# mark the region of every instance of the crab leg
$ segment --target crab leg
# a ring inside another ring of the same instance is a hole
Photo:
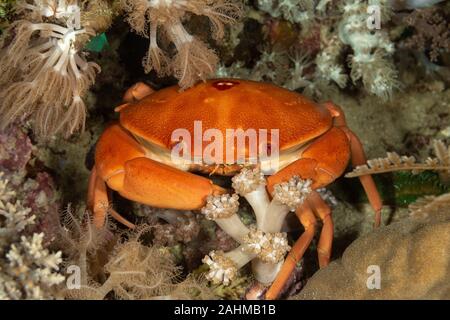
[[[149,86],[142,82],[138,82],[127,90],[123,97],[123,101],[127,103],[135,102],[140,100],[146,96],[151,94],[156,91],[154,90]]]
[[[316,228],[316,219],[309,203],[305,202],[296,209],[296,214],[305,229],[304,233],[300,237],[296,242],[289,253],[275,280],[266,293],[265,298],[269,300],[273,300],[277,298],[288,280],[297,263],[303,256],[306,250],[309,246],[314,236]]]
[[[95,166],[91,172],[89,179],[88,192],[88,208],[91,208],[93,215],[93,222],[94,226],[100,228],[105,224],[106,218],[107,213],[110,213],[112,217],[118,221],[131,229],[135,229],[135,225],[127,220],[118,213],[113,209],[109,207],[109,203],[106,184],[102,179],[98,177],[97,172]]]
[[[290,176],[298,175],[303,179],[311,179],[313,183],[312,188],[316,189],[329,184],[342,174],[351,157],[352,165],[365,164],[366,158],[361,143],[354,133],[346,125],[345,118],[341,109],[330,102],[326,106],[334,118],[334,127],[315,141],[302,153],[301,158],[283,169],[273,176],[269,177],[267,187],[270,192],[274,185],[280,181],[287,180]],[[326,266],[329,261],[333,232],[333,227],[330,210],[317,193],[313,193],[308,199],[309,204],[323,222],[323,227],[319,242],[318,250],[319,262],[320,267]],[[305,224],[301,221],[305,227],[305,231],[292,248],[286,261],[266,295],[267,300],[277,298],[297,262],[302,258],[305,251],[305,244],[309,245],[311,235],[308,231]],[[381,199],[371,176],[363,176],[360,180],[368,196],[370,202],[375,211],[375,227],[379,225],[381,220],[380,213],[382,204]],[[299,218],[309,217],[308,210],[303,207],[303,214],[297,211]],[[314,224],[312,218],[306,221],[311,231]]]
[[[91,172],[89,179],[88,190],[87,205],[93,213],[93,222],[96,227],[100,227],[105,224],[106,217],[108,210],[108,206],[109,202],[108,200],[106,186],[103,180],[98,177],[96,168],[94,167]]]
[[[280,181],[286,180],[295,175],[299,176],[303,179],[310,179],[313,181],[312,186],[312,190],[328,185],[343,173],[350,159],[350,145],[347,137],[344,131],[339,128],[333,127],[326,133],[311,143],[301,155],[300,159],[294,162],[267,179],[267,186],[270,192],[274,185]],[[266,293],[266,299],[276,299],[279,295],[290,275],[294,269],[296,264],[303,256],[306,250],[313,238],[316,225],[316,219],[312,208],[317,205],[316,212],[323,219],[325,228],[321,236],[322,244],[321,250],[327,251],[328,247],[331,249],[330,240],[332,237],[332,224],[324,204],[317,199],[318,195],[309,196],[305,202],[296,212],[300,221],[305,228],[305,232],[301,235],[292,248],[286,260],[272,285]],[[321,260],[322,264],[326,263],[329,259],[326,251],[324,256]]]
[[[97,143],[96,152],[95,167],[91,175],[88,202],[89,206],[93,212],[95,225],[99,227],[103,225],[107,211],[114,216],[121,217],[113,210],[108,210],[108,202],[106,186],[116,191],[127,199],[156,207],[184,210],[192,210],[201,208],[205,205],[207,196],[225,193],[225,189],[213,184],[211,180],[161,163],[146,157],[145,151],[137,141],[119,125],[115,124],[106,129]]]
[[[367,160],[365,154],[362,144],[359,139],[347,126],[344,113],[341,108],[330,102],[324,104],[328,109],[334,118],[334,124],[345,132],[350,143],[351,151],[351,162],[354,167],[365,164]],[[375,212],[375,221],[374,226],[378,228],[381,223],[381,215],[382,201],[378,191],[371,175],[364,175],[359,177],[361,183],[366,193],[370,203]]]
[[[267,179],[267,186],[269,193],[272,193],[274,185],[288,180],[293,176],[298,175],[304,180],[311,179],[313,182],[312,189],[317,189],[325,186],[331,183],[343,173],[350,159],[350,146],[346,134],[339,128],[333,127],[326,133],[311,143],[311,145],[301,154],[301,158],[282,169],[278,172]]]
[[[124,166],[123,180],[123,184],[119,190],[119,193],[128,199],[156,207],[184,210],[193,210],[202,208],[205,205],[207,196],[220,194],[225,192],[225,190],[213,184],[211,180],[200,176],[171,167],[148,158],[136,158],[126,162]]]
[[[323,224],[319,240],[317,247],[318,259],[320,268],[324,267],[328,265],[330,260],[333,237],[334,232],[333,227],[333,221],[331,215],[331,210],[329,206],[323,200],[318,192],[314,191],[313,190],[307,200],[313,209],[315,214],[319,217]]]

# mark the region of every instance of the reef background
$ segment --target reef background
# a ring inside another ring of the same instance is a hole
[[[83,234],[74,235],[66,224],[67,212],[71,212],[74,220],[81,220],[84,214],[89,172],[93,164],[93,151],[97,140],[103,129],[118,116],[113,109],[121,103],[124,92],[136,82],[142,81],[157,89],[178,83],[177,79],[171,76],[159,77],[155,71],[145,73],[141,63],[148,47],[148,40],[136,34],[124,20],[123,14],[112,19],[111,27],[101,34],[106,40],[99,48],[87,50],[89,59],[99,64],[102,70],[84,99],[88,113],[84,132],[65,137],[58,134],[44,140],[33,131],[32,116],[0,132],[0,168],[3,185],[7,179],[9,188],[3,187],[0,210],[11,213],[26,211],[24,218],[31,212],[37,221],[19,231],[28,238],[41,232],[45,235],[39,244],[48,249],[49,260],[37,263],[30,258],[29,269],[20,272],[41,274],[32,278],[37,287],[43,269],[52,270],[55,276],[38,289],[25,288],[27,281],[11,270],[11,259],[0,259],[0,275],[17,291],[4,290],[0,298],[148,298],[162,296],[176,298],[216,298],[241,299],[253,280],[245,273],[229,287],[207,284],[200,275],[203,268],[201,258],[212,249],[229,250],[235,246],[234,241],[212,223],[189,212],[180,213],[181,219],[173,218],[174,213],[134,204],[115,195],[113,206],[130,220],[148,225],[143,233],[143,247],[135,234],[127,235],[123,227],[110,222],[114,232],[106,231],[97,244],[84,246],[84,258],[89,266],[86,271],[98,287],[116,267],[112,258],[123,250],[138,253],[129,260],[130,265],[142,265],[137,257],[151,249],[153,256],[160,256],[168,284],[152,293],[133,292],[128,297],[113,286],[95,292],[67,293],[63,284],[65,266],[80,259],[81,245],[68,250],[62,246],[61,230],[69,230],[70,238],[82,245]],[[214,41],[207,30],[208,18],[189,15],[183,20],[187,30],[216,51],[220,64],[214,76],[240,77],[271,82],[302,93],[318,101],[332,101],[344,109],[349,127],[360,137],[369,159],[384,157],[388,151],[423,159],[433,154],[432,140],[440,138],[447,146],[450,142],[450,1],[431,2],[427,8],[414,8],[414,1],[390,1],[399,6],[382,28],[395,49],[385,56],[396,73],[395,81],[388,93],[379,93],[367,79],[374,71],[362,71],[362,76],[350,79],[352,70],[347,61],[358,50],[350,38],[334,62],[348,79],[345,85],[338,79],[326,79],[319,74],[322,67],[332,68],[331,63],[322,60],[331,46],[325,34],[346,18],[342,6],[359,3],[359,1],[320,1],[331,9],[322,15],[318,10],[319,1],[313,1],[312,8],[303,1],[255,1],[245,1],[244,12],[239,22],[227,28],[222,40]],[[372,233],[373,213],[357,180],[341,177],[322,194],[332,206],[335,231],[333,259],[340,259],[348,246],[356,240]],[[438,196],[449,192],[450,186],[441,181],[437,173],[428,171],[415,175],[403,171],[374,176],[384,199],[383,223],[388,225],[412,219],[408,205],[425,196]],[[286,293],[290,295],[297,293],[318,269],[314,241]],[[445,241],[440,238],[449,233],[450,200],[441,207],[443,211],[431,224],[448,221],[444,226],[430,228],[445,249]],[[4,29],[14,20],[13,1],[0,1],[0,28]],[[437,294],[419,292],[406,298],[450,298],[450,289],[440,288]],[[14,243],[22,243],[24,256],[28,248],[22,239],[14,237],[2,244],[0,254],[5,255]],[[159,275],[148,275],[149,270],[143,269],[148,276],[143,279],[121,279],[131,287],[140,280],[151,285]],[[299,298],[327,298],[307,288]],[[359,298],[404,298],[400,293],[371,297],[360,293]],[[290,227],[294,235],[303,231],[293,218]],[[247,207],[241,208],[241,216],[252,222]],[[442,254],[442,264],[448,263],[448,253],[437,250],[436,255]],[[442,279],[450,279],[448,267],[442,273]],[[387,64],[372,65],[377,71]],[[336,298],[354,298],[351,293]],[[428,18],[439,14],[443,20]],[[337,18],[324,17],[328,14],[335,13]],[[439,41],[431,38],[433,34],[440,37]],[[198,288],[192,292],[185,287]],[[8,190],[15,195],[5,196]],[[344,285],[336,282],[337,288]]]

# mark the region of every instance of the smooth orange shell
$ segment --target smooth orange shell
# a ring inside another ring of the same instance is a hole
[[[168,149],[172,147],[171,135],[174,130],[181,128],[187,129],[194,136],[194,121],[202,121],[203,131],[210,128],[215,128],[221,130],[225,136],[225,129],[279,129],[279,143],[280,151],[299,145],[321,135],[332,126],[332,117],[326,108],[306,98],[300,94],[270,84],[237,79],[217,79],[198,84],[194,87],[182,92],[175,86],[163,89],[154,93],[135,103],[128,104],[120,108],[120,124],[135,135],[155,144]]]

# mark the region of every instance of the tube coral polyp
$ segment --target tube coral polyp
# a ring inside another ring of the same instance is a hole
[[[311,191],[311,180],[303,180],[296,176],[292,177],[289,181],[275,185],[271,201],[266,190],[266,180],[259,168],[244,168],[240,173],[232,178],[232,187],[249,202],[255,213],[257,225],[248,228],[242,223],[237,213],[238,208],[237,195],[209,196],[207,204],[201,211],[217,222],[222,229],[240,243],[239,247],[227,253],[220,253],[214,252],[205,258],[204,262],[210,266],[210,271],[206,275],[208,279],[216,283],[221,281],[225,284],[229,283],[241,267],[253,260],[253,271],[257,280],[265,284],[273,281],[284,259],[285,254],[290,250],[285,233],[280,233],[285,216],[302,204]]]
[[[96,75],[100,71],[100,67],[95,63],[86,61],[79,51],[80,42],[84,43],[95,34],[94,30],[81,26],[80,9],[75,1],[44,1],[22,2],[18,4],[19,12],[24,15],[24,19],[17,21],[12,27],[10,31],[14,36],[10,44],[2,48],[3,56],[0,66],[0,83],[3,87],[0,92],[0,110],[2,117],[0,122],[3,127],[18,119],[35,112],[35,117],[34,121],[36,132],[39,136],[48,136],[64,131],[67,137],[84,126],[86,110],[82,97],[94,82]]]
[[[278,233],[270,233],[264,232],[253,227],[250,232],[246,236],[244,239],[246,245],[243,250],[247,252],[251,253],[255,255],[264,262],[269,263],[277,263],[283,260],[286,253],[290,250],[290,246],[288,244],[286,233],[276,232]]]
[[[185,15],[191,13],[196,15],[205,16],[210,20],[212,27],[212,37],[218,41],[224,37],[224,25],[234,23],[241,14],[241,6],[234,0],[219,0],[215,1],[199,0],[123,0],[124,9],[127,13],[127,21],[136,32],[150,40],[148,52],[143,61],[144,68],[147,73],[154,69],[161,76],[172,74],[179,80],[180,87],[184,89],[190,87],[199,80],[204,80],[215,72],[218,59],[215,53],[202,42],[187,32],[182,23]],[[162,50],[158,41],[162,33],[175,46],[177,53],[172,57]]]
[[[239,197],[235,194],[231,196],[227,194],[214,196],[208,196],[206,206],[202,208],[202,212],[208,220],[214,220],[219,226],[222,229],[238,242],[242,242],[243,236],[248,233],[248,229],[242,222],[237,214],[239,206],[238,199]]]

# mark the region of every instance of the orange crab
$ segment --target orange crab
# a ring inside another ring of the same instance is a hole
[[[141,82],[127,91],[124,97],[125,104],[115,109],[120,113],[120,121],[108,127],[101,136],[96,146],[95,165],[90,176],[88,203],[93,212],[95,226],[102,226],[108,212],[125,225],[134,226],[106,205],[108,201],[107,186],[127,199],[156,207],[186,210],[196,210],[204,207],[207,196],[225,193],[226,189],[214,184],[209,178],[193,173],[198,172],[231,176],[243,167],[239,164],[193,164],[181,167],[172,161],[171,152],[175,142],[170,139],[175,129],[182,128],[193,131],[193,121],[202,121],[204,129],[217,128],[224,131],[228,128],[256,129],[279,128],[279,157],[283,159],[279,170],[267,178],[267,189],[270,193],[274,186],[295,176],[311,180],[313,190],[326,186],[343,174],[349,162],[354,166],[367,163],[361,142],[347,126],[343,112],[339,107],[330,102],[318,104],[297,93],[286,90],[270,84],[234,79],[218,79],[201,83],[183,92],[177,86],[155,91]],[[305,230],[293,246],[273,283],[265,295],[268,300],[277,298],[297,262],[301,259],[313,238],[316,227],[316,218],[320,219],[323,223],[317,250],[320,268],[329,264],[333,235],[333,224],[329,208],[315,190],[295,212]],[[360,176],[361,182],[375,211],[375,227],[380,224],[381,199],[371,176]]]

